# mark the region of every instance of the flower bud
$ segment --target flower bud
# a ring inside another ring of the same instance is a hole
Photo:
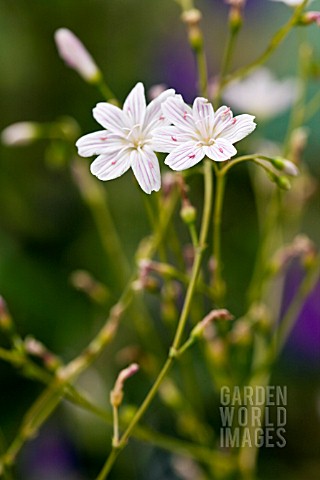
[[[275,175],[273,178],[273,180],[277,185],[279,188],[287,191],[291,189],[291,185],[290,182],[286,176],[280,175],[282,176]]]
[[[316,248],[314,243],[304,234],[300,234],[295,237],[292,243],[285,245],[277,251],[272,259],[269,267],[271,272],[274,274],[276,274],[288,265],[289,262],[296,258],[302,258],[304,262],[305,259],[314,258],[316,254]]]
[[[281,158],[282,157],[276,157],[278,158],[274,158],[270,161],[273,166],[278,170],[283,171],[286,175],[293,176],[297,176],[299,172],[299,171],[295,164],[289,160]]]
[[[27,145],[33,142],[38,136],[38,127],[36,123],[30,122],[19,122],[8,126],[2,131],[1,135],[1,139],[2,143],[8,146],[18,146]]]
[[[189,225],[194,223],[196,219],[196,216],[197,212],[195,207],[193,206],[188,202],[184,202],[184,205],[183,205],[181,210],[180,213],[181,218],[185,224]]]
[[[299,127],[295,129],[291,134],[289,148],[289,152],[288,157],[297,165],[299,165],[301,161],[302,155],[306,147],[308,140],[309,130],[305,127]]]
[[[135,363],[133,363],[126,368],[120,371],[120,372],[117,378],[113,389],[110,393],[110,401],[111,405],[117,408],[119,407],[122,402],[123,398],[123,389],[125,381],[136,373],[139,369],[139,365]]]
[[[69,29],[61,28],[56,31],[54,36],[56,44],[60,57],[64,60],[67,65],[77,71],[83,79],[90,83],[95,83],[99,81],[101,77],[101,73],[89,52],[87,50],[77,36],[72,33]]]
[[[24,341],[24,346],[25,350],[28,354],[41,359],[48,370],[55,371],[61,364],[59,358],[48,350],[43,344],[34,338],[28,335]]]
[[[148,91],[148,97],[150,101],[155,99],[168,88],[165,84],[156,84],[152,86],[151,86],[149,90]]]
[[[84,270],[75,270],[71,275],[70,279],[71,283],[76,289],[81,291],[85,293],[91,299],[99,304],[105,304],[109,294],[107,287],[100,282],[95,279],[90,273]]]
[[[6,303],[2,296],[0,296],[0,328],[5,331],[7,331],[7,332],[12,330],[13,324],[11,316],[8,311]]]
[[[315,23],[316,23],[317,26],[320,26],[320,12],[318,11],[310,11],[305,13],[300,17],[299,22],[300,25],[309,25]]]
[[[224,309],[215,309],[217,310],[212,310],[209,314],[205,316],[203,320],[196,325],[191,332],[190,336],[193,338],[198,338],[203,336],[205,330],[210,323],[216,320],[231,320],[234,318],[233,316],[228,310]]]
[[[181,17],[183,22],[187,25],[189,41],[192,48],[196,51],[200,50],[203,45],[203,38],[202,33],[200,27],[200,23],[202,16],[201,12],[197,9],[191,9],[182,13]]]
[[[236,322],[234,329],[230,332],[229,337],[230,341],[235,344],[245,346],[249,345],[251,341],[252,335],[250,325],[248,321],[244,320],[240,320]]]

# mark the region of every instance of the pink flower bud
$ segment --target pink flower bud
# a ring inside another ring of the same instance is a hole
[[[113,406],[117,408],[119,407],[122,402],[123,396],[123,389],[125,381],[136,373],[139,369],[139,365],[135,363],[133,363],[126,368],[120,371],[120,372],[117,378],[113,389],[110,393],[110,401]]]
[[[8,146],[25,145],[30,144],[37,136],[37,124],[30,122],[19,122],[8,126],[2,131],[1,135],[1,139],[4,144]]]
[[[301,20],[303,24],[308,25],[316,22],[317,26],[320,26],[320,11],[309,11],[302,16],[302,20]]]
[[[91,83],[96,82],[100,76],[100,71],[90,54],[79,39],[69,29],[63,28],[59,28],[55,33],[54,37],[59,54],[68,66],[76,70],[83,79]]]

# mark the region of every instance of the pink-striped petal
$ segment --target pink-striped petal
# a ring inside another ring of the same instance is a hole
[[[213,107],[211,103],[206,99],[201,97],[197,97],[193,104],[193,117],[196,127],[200,134],[204,138],[210,138],[212,134],[215,118]]]
[[[130,165],[130,150],[126,148],[120,151],[114,152],[107,154],[103,154],[96,158],[96,159],[91,165],[90,169],[93,174],[101,180],[111,180],[119,177],[123,174],[129,169]]]
[[[145,193],[149,194],[153,191],[159,191],[161,184],[161,178],[159,164],[158,159],[155,153],[150,149],[145,147],[144,149],[136,149],[131,152],[131,157],[130,161],[133,172],[140,186]]]
[[[181,95],[177,95],[168,98],[162,105],[162,111],[165,117],[172,123],[176,126],[183,131],[195,132],[195,127],[192,113],[192,109],[184,102]]]
[[[125,114],[121,109],[116,106],[109,103],[103,102],[99,102],[93,110],[93,116],[97,121],[100,125],[116,134],[123,135],[123,128],[129,126],[129,120]]]
[[[221,131],[229,125],[231,125],[233,120],[233,113],[230,108],[230,107],[225,106],[221,106],[215,113],[215,119],[213,129],[214,127],[214,134],[215,138],[219,137]]]
[[[150,103],[147,107],[144,122],[144,127],[143,127],[146,132],[152,130],[156,128],[162,127],[170,124],[170,122],[163,114],[161,106],[164,101],[175,94],[175,90],[169,89],[164,91],[158,96],[153,100]]]
[[[189,141],[198,141],[194,135],[194,137],[189,133],[183,133],[175,126],[170,126],[155,130],[152,139],[152,147],[155,151],[165,153],[169,153],[183,143]]]
[[[239,141],[248,135],[256,128],[256,124],[254,121],[254,116],[246,114],[242,114],[234,117],[232,123],[228,125],[220,131],[219,137],[227,140],[232,143],[238,142]]]
[[[144,88],[143,84],[140,81],[131,91],[127,97],[125,101],[123,106],[123,110],[131,120],[132,125],[138,124],[142,126],[143,124],[146,111],[146,102]]]
[[[117,151],[124,147],[124,139],[117,135],[110,133],[105,130],[95,132],[85,135],[78,139],[76,143],[78,150],[79,155],[83,157],[89,157],[96,154],[106,154],[110,152]]]
[[[237,153],[237,151],[233,145],[227,140],[221,138],[216,140],[214,144],[210,146],[204,146],[203,149],[206,156],[215,161],[225,161],[229,159]]]
[[[187,142],[182,144],[175,149],[166,157],[165,162],[171,169],[178,171],[184,170],[190,168],[200,162],[204,158],[205,154],[203,147],[196,146],[195,142]]]

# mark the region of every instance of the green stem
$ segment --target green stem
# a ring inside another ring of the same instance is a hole
[[[106,101],[118,106],[120,104],[119,103],[115,95],[110,88],[106,83],[103,78],[101,74],[93,84],[98,88],[105,99]]]
[[[292,28],[296,26],[302,13],[304,9],[307,4],[308,0],[304,0],[303,3],[296,8],[292,16],[287,23],[283,26],[275,33],[265,51],[256,59],[247,65],[236,70],[223,80],[222,87],[225,87],[227,84],[236,79],[240,79],[244,77],[259,67],[266,62],[269,58],[280,45],[288,35],[292,29]]]
[[[129,425],[123,434],[116,448],[114,446],[102,470],[96,480],[104,480],[111,470],[116,459],[125,446],[132,432],[149,407],[158,391],[161,384],[174,362],[176,353],[180,345],[189,313],[193,296],[195,291],[196,283],[200,270],[201,262],[209,228],[211,211],[212,197],[212,168],[210,160],[205,160],[205,173],[204,177],[205,183],[204,208],[200,237],[199,246],[197,250],[192,270],[190,282],[187,291],[185,300],[171,348],[168,357],[150,390],[131,421]]]
[[[212,457],[212,450],[204,446],[191,443],[152,431],[145,427],[141,426],[137,426],[133,434],[134,437],[142,441],[147,442],[157,447],[184,455],[193,458],[197,458],[208,464],[215,464],[216,462]],[[63,395],[69,402],[87,411],[96,416],[109,425],[113,423],[111,413],[94,404],[81,392],[72,385],[66,384]],[[36,366],[30,358],[22,358],[18,362],[17,353],[0,348],[0,358],[10,363],[16,367],[20,367],[21,363],[30,365],[28,372]],[[37,379],[46,385],[50,385],[53,380],[52,374],[48,373],[44,368],[37,367],[39,372]],[[121,421],[122,426],[126,427],[129,424]],[[182,346],[179,353],[182,354]],[[32,375],[33,379],[36,376]]]
[[[284,316],[276,332],[275,332],[272,345],[273,356],[274,360],[281,351],[287,340],[290,333],[291,332],[303,304],[307,297],[313,290],[320,277],[320,259],[318,258],[311,267],[309,267],[305,277],[301,283],[295,296]]]
[[[201,47],[197,48],[195,51],[196,60],[197,64],[197,68],[199,81],[199,93],[205,97],[209,96],[208,95],[208,79],[207,64],[203,42],[202,43]]]
[[[224,53],[222,63],[217,90],[215,96],[215,107],[217,108],[220,102],[223,89],[224,80],[229,70],[231,63],[238,34],[240,30],[239,28],[235,29],[229,23],[229,32],[227,42]]]
[[[307,87],[309,78],[309,69],[311,53],[311,50],[309,45],[305,43],[301,43],[299,50],[299,63],[298,70],[299,88],[297,97],[292,110],[286,135],[283,147],[283,156],[286,158],[290,150],[290,143],[292,132],[303,124],[304,119],[305,115],[305,104],[307,91]]]
[[[73,162],[73,174],[83,199],[86,204],[89,208],[96,225],[101,241],[103,247],[107,255],[108,260],[112,265],[112,269],[114,276],[120,288],[123,288],[129,275],[130,270],[128,262],[123,252],[120,240],[115,227],[114,222],[109,209],[107,195],[105,190],[101,184],[95,180],[93,176],[89,173],[87,166],[82,160],[76,158]]]
[[[305,112],[304,121],[306,122],[310,120],[319,110],[320,106],[320,91],[318,91],[309,101],[305,107]]]
[[[213,246],[213,253],[215,264],[214,272],[213,277],[213,286],[214,296],[216,300],[217,305],[221,306],[223,303],[225,292],[225,285],[222,276],[221,251],[221,221],[223,204],[225,185],[225,176],[222,172],[217,170],[216,173],[216,187],[215,202],[213,222],[214,229]]]

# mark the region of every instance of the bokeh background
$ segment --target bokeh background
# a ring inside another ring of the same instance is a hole
[[[76,73],[65,66],[57,54],[53,36],[58,27],[67,27],[78,35],[93,55],[112,89],[122,100],[137,81],[143,81],[147,88],[162,83],[174,88],[191,103],[197,92],[194,58],[188,47],[184,25],[179,20],[179,6],[171,0],[0,0],[0,130],[12,123],[25,120],[49,122],[66,115],[76,118],[84,134],[98,128],[91,114],[92,107],[102,99],[100,93],[82,81]],[[102,324],[107,311],[119,294],[88,208],[84,205],[67,164],[52,162],[53,154],[46,140],[20,148],[10,148],[0,145],[0,292],[7,302],[21,335],[32,334],[67,361],[77,354]],[[262,450],[259,472],[261,478],[317,479],[320,474],[319,452],[320,438],[319,429],[320,391],[319,387],[320,289],[314,295],[278,365],[272,382],[289,385],[287,444],[285,450]],[[64,405],[45,426],[38,437],[28,445],[19,458],[17,478],[30,480],[51,479],[71,480],[92,478],[99,468],[109,447],[110,430],[86,415],[81,415]],[[258,237],[253,196],[247,171],[239,168],[230,178],[225,208],[224,247],[232,292],[230,307],[235,314],[241,314],[244,303],[243,293],[250,274]],[[150,231],[142,197],[129,174],[106,185],[111,210],[131,266],[138,241]],[[289,7],[264,0],[248,0],[244,26],[235,55],[235,66],[243,65],[259,54],[272,34],[289,16]],[[0,366],[0,435],[9,440],[13,438],[23,414],[41,388],[1,361]],[[168,454],[133,441],[125,453],[112,478],[167,479],[181,478],[174,471]],[[210,76],[214,76],[218,71],[226,35],[227,7],[222,0],[202,0],[196,4],[204,12],[203,23]],[[117,370],[123,366],[116,354],[123,346],[140,342],[128,321],[117,344],[105,354],[95,368],[81,380],[107,406],[109,390]],[[298,41],[303,34],[314,46],[314,58],[320,60],[319,28],[313,26],[308,30],[301,28],[293,33],[268,64],[279,77],[296,74]],[[107,286],[109,292],[104,305],[97,306],[71,285],[70,276],[77,269],[86,269]],[[304,156],[309,169],[318,180],[320,175],[319,113],[310,124],[310,140]],[[320,246],[319,191],[315,191],[304,218],[301,230]],[[255,137],[281,141],[285,135],[288,118],[287,113],[258,127]],[[171,430],[159,403],[146,419],[163,430]],[[131,400],[139,402],[146,390],[143,380],[131,393]],[[316,77],[310,82],[309,95],[318,90],[320,79]],[[194,180],[195,204],[202,184]],[[156,302],[148,296],[147,301],[156,309]],[[207,410],[216,408],[208,399]]]

